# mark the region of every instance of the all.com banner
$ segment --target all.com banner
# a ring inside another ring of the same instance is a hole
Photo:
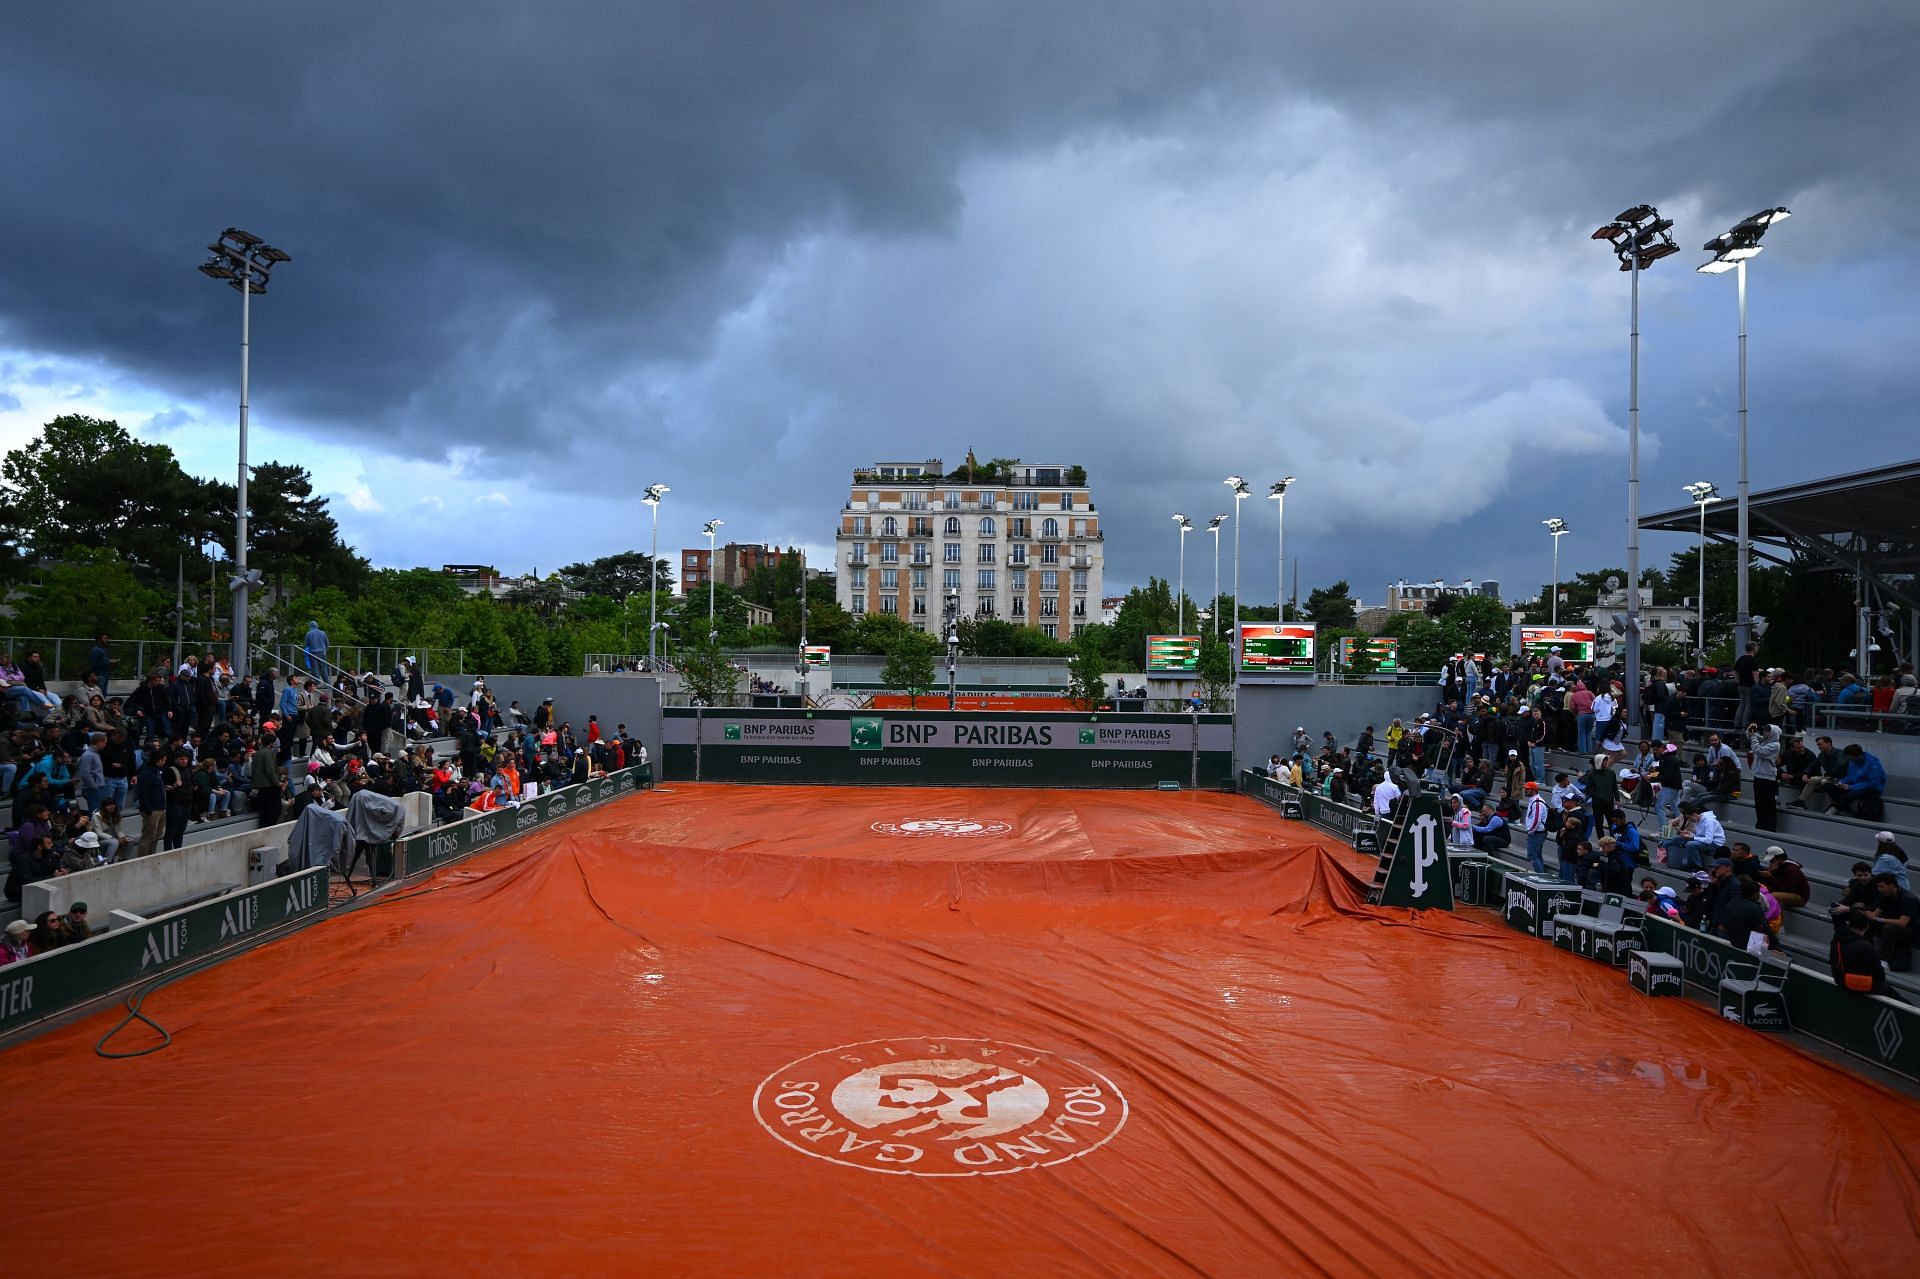
[[[922,785],[933,784],[1094,787],[1149,787],[1165,784],[1215,786],[1231,784],[1232,722],[1230,716],[1073,713],[984,713],[913,711],[774,711],[668,708],[664,724],[664,778],[688,780]]]
[[[323,911],[328,906],[328,871],[321,866],[133,925],[123,926],[94,939],[0,968],[0,1032],[5,1032],[116,990],[163,974],[204,955],[241,943],[294,919]]]
[[[498,809],[468,817],[452,824],[400,840],[395,846],[401,857],[399,874],[412,875],[530,831],[547,823],[639,789],[651,781],[651,765],[639,765],[578,785],[550,792],[511,808]]]

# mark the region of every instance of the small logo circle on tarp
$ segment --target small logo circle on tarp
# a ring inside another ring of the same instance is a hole
[[[781,1142],[805,1154],[864,1170],[920,1176],[998,1175],[1049,1166],[1089,1153],[1110,1139],[1124,1124],[1129,1110],[1123,1097],[1104,1075],[1058,1054],[1002,1041],[927,1037],[874,1040],[831,1048],[802,1058],[769,1075],[754,1093],[757,1121]]]
[[[976,837],[1009,833],[1013,829],[1009,823],[996,821],[981,821],[962,819],[919,819],[902,822],[874,822],[869,829],[885,835],[909,837],[940,837],[957,838]]]

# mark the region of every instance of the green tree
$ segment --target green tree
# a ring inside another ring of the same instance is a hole
[[[917,708],[917,697],[928,693],[935,686],[936,674],[935,657],[939,647],[931,636],[906,628],[894,637],[881,673],[881,682],[888,687],[896,688],[910,696],[910,706]]]
[[[1484,653],[1497,658],[1507,655],[1510,647],[1511,633],[1510,613],[1500,601],[1481,595],[1471,595],[1459,598],[1454,606],[1439,621],[1439,626],[1453,646],[1453,651],[1468,653]],[[1419,667],[1418,669],[1437,669],[1437,667]]]
[[[1321,626],[1352,628],[1355,624],[1356,607],[1350,593],[1349,583],[1343,579],[1326,588],[1315,588],[1310,592],[1305,609],[1306,617]]]
[[[1111,670],[1144,671],[1147,641],[1150,635],[1174,634],[1177,625],[1175,601],[1169,583],[1163,579],[1150,577],[1147,586],[1132,588],[1123,600],[1110,629],[1110,639],[1107,648]]]
[[[301,466],[269,462],[249,467],[249,564],[283,589],[289,575],[307,587],[336,586],[352,590],[363,587],[371,574],[367,563],[344,544],[327,499],[314,496],[311,475]]]
[[[1227,643],[1209,633],[1203,639],[1196,666],[1199,694],[1209,711],[1220,712],[1229,709],[1228,695],[1233,686],[1233,675],[1231,649]]]
[[[472,672],[510,672],[518,669],[518,656],[505,625],[505,610],[485,592],[468,598],[455,613],[449,637],[451,645],[464,649],[467,669]]]
[[[1391,616],[1382,628],[1382,634],[1400,638],[1400,662],[1403,669],[1413,671],[1439,671],[1451,654],[1459,649],[1452,630],[1418,612],[1402,612]]]
[[[731,706],[735,703],[741,671],[727,660],[718,644],[708,641],[703,635],[683,649],[679,663],[681,676],[689,697],[698,704],[708,706]]]
[[[896,614],[866,613],[855,620],[846,641],[846,651],[865,654],[891,654],[905,636],[916,635],[931,642],[931,638],[915,630]]]
[[[1068,663],[1068,679],[1067,696],[1083,710],[1094,710],[1106,696],[1107,686],[1103,677],[1106,669],[1104,637],[1092,633],[1101,628],[1089,627],[1074,639]]]
[[[90,637],[104,630],[116,638],[162,637],[171,634],[171,597],[141,586],[121,558],[108,548],[71,548],[65,558],[42,568],[37,582],[22,589],[14,598],[14,615],[8,624],[16,634]],[[84,668],[84,646],[74,646],[68,664],[77,671]],[[71,672],[48,672],[55,678],[67,677]],[[50,663],[52,652],[42,654]]]
[[[583,594],[600,595],[616,600],[625,600],[631,595],[644,595],[650,589],[671,591],[674,579],[668,560],[663,558],[653,563],[647,553],[629,550],[585,562],[566,565],[557,573],[566,588]]]

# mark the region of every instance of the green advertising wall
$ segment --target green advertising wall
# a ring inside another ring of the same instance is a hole
[[[1920,1079],[1920,1009],[1890,999],[1848,992],[1836,986],[1827,974],[1794,965],[1784,988],[1791,1029],[1828,1043],[1908,1078]],[[1746,953],[1725,941],[1655,916],[1645,921],[1648,946],[1681,959],[1686,983],[1718,1000],[1718,985],[1728,961],[1750,961]]]
[[[664,713],[663,778],[673,780],[802,783],[1139,788],[1166,785],[1217,787],[1232,785],[1232,717],[1228,715],[1171,715],[1047,712],[825,711],[668,708]]]
[[[483,813],[397,841],[396,848],[400,856],[399,875],[412,876],[519,835],[554,820],[632,792],[651,782],[651,764],[624,769],[579,785],[566,787],[524,802],[518,806]]]
[[[134,925],[118,928],[100,937],[0,969],[0,1034],[39,1020],[118,989],[163,974],[193,960],[240,943],[294,919],[320,913],[328,907],[328,870],[315,868]]]

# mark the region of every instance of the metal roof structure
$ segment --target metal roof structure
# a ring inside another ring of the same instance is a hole
[[[1776,563],[1790,563],[1796,555],[1808,556],[1873,582],[1878,591],[1912,608],[1920,609],[1920,593],[1914,578],[1920,571],[1920,459],[1884,467],[1752,493],[1749,498],[1750,536],[1756,555]],[[1701,508],[1691,504],[1642,517],[1641,530],[1699,534]],[[1738,535],[1736,502],[1725,498],[1706,510],[1706,536],[1718,542],[1733,543]]]

